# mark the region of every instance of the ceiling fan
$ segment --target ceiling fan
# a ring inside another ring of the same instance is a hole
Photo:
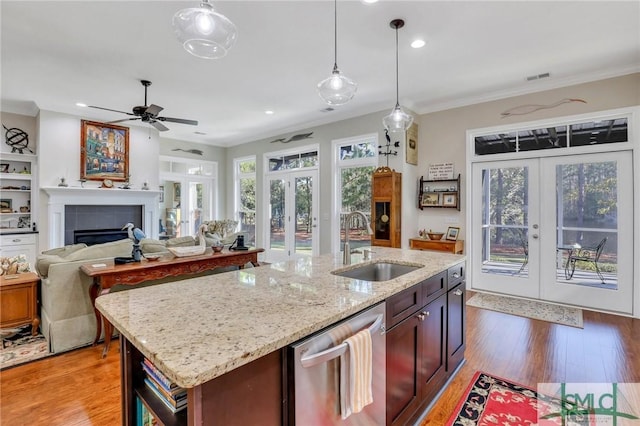
[[[185,119],[157,116],[164,108],[154,104],[147,106],[147,88],[152,84],[151,81],[145,80],[141,80],[141,83],[144,87],[145,96],[144,97],[144,106],[133,106],[132,113],[91,105],[88,107],[126,114],[130,116],[134,116],[134,118],[129,118],[107,122],[110,123],[115,123],[133,120],[140,120],[143,122],[150,124],[159,131],[167,131],[170,129],[160,122],[169,122],[193,125],[198,125],[198,121]]]

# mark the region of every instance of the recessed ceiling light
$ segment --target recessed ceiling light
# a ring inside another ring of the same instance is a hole
[[[87,104],[79,102],[75,104],[77,105],[75,106],[82,107],[87,107]]]
[[[206,133],[204,132],[199,131],[195,131],[194,134],[199,135],[206,135]]]
[[[414,48],[419,48],[424,47],[426,43],[424,40],[420,39],[416,39],[411,43],[411,47]]]
[[[266,110],[263,112],[267,115],[273,115],[274,113],[274,111],[272,110]]]
[[[362,0],[363,3],[368,4],[376,3],[379,0]]]

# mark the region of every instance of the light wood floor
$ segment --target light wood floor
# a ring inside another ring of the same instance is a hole
[[[584,330],[468,307],[468,323],[466,363],[425,419],[421,425],[443,425],[449,417],[475,371],[481,370],[534,388],[538,382],[640,382],[640,320],[584,311]],[[21,425],[90,425],[111,426],[120,424],[119,353],[115,343],[106,359],[100,359],[101,347],[90,347],[55,356],[0,372],[0,425]]]

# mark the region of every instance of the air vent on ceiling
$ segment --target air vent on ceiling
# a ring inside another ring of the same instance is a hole
[[[320,111],[325,113],[327,112],[331,112],[335,110],[333,107],[327,107],[320,110]]]
[[[536,80],[550,77],[550,73],[546,72],[548,73],[537,74],[539,75],[534,75],[526,77],[527,82],[528,81],[532,81]]]

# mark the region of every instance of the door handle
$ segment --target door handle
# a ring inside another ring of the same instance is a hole
[[[539,235],[538,234],[534,234],[533,233],[532,238],[537,239],[539,238]]]
[[[464,292],[460,289],[458,289],[454,291],[454,295],[459,296],[461,296],[463,293]]]

